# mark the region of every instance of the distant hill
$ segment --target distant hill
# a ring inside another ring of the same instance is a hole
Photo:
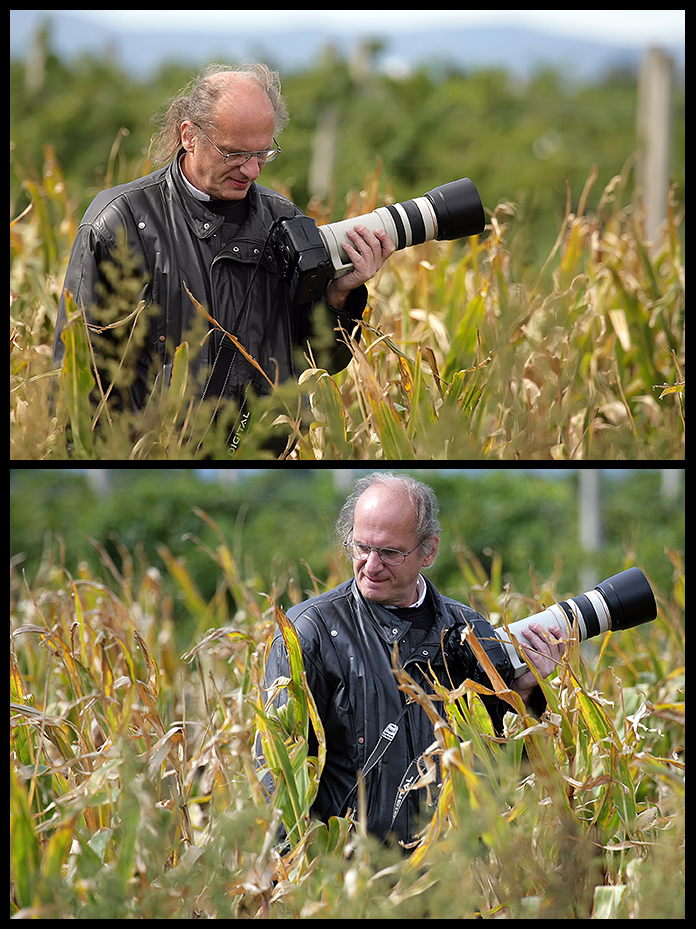
[[[37,28],[44,20],[50,20],[53,47],[63,57],[70,58],[86,51],[111,56],[127,71],[137,77],[145,77],[166,62],[190,63],[192,69],[212,61],[232,61],[259,58],[282,70],[299,70],[311,65],[329,43],[345,56],[352,54],[360,40],[355,34],[335,35],[322,30],[272,30],[249,32],[222,29],[213,33],[169,28],[164,14],[161,32],[143,31],[100,25],[90,20],[54,11],[10,10],[10,58],[25,58]],[[620,68],[636,69],[644,50],[640,47],[628,47],[614,43],[611,36],[601,42],[521,28],[479,27],[393,33],[388,36],[365,28],[365,38],[378,40],[384,43],[376,58],[377,66],[397,73],[426,64],[439,67],[451,65],[464,70],[500,67],[519,77],[526,77],[541,68],[552,67],[574,79],[586,81],[601,79],[608,70]],[[684,69],[684,46],[677,45],[664,49],[671,54],[680,70]]]

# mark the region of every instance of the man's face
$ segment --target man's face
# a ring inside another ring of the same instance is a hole
[[[275,117],[271,102],[263,89],[248,81],[238,80],[219,100],[213,120],[214,128],[205,130],[212,141],[223,153],[261,151],[273,149]],[[182,124],[182,144],[186,151],[182,166],[185,176],[196,187],[209,195],[212,199],[241,200],[247,195],[250,186],[260,175],[261,169],[256,158],[251,158],[244,164],[236,166],[226,165],[223,157],[192,122],[186,121]]]
[[[377,553],[372,550],[367,558],[353,559],[354,571],[358,587],[365,598],[377,603],[405,607],[417,601],[417,579],[421,569],[432,564],[436,556],[438,544],[437,538],[432,539],[432,550],[423,556],[415,531],[415,516],[412,505],[405,493],[375,484],[359,498],[355,511],[353,531],[353,542],[373,548],[384,548],[410,552],[403,564],[396,566],[384,564]]]

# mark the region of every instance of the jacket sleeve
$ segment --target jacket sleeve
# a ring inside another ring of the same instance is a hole
[[[107,317],[108,312],[128,315],[128,307],[133,308],[147,295],[146,277],[141,270],[142,258],[131,250],[125,263],[121,260],[115,238],[110,234],[106,237],[91,223],[83,223],[79,229],[73,245],[59,305],[53,348],[53,366],[62,366],[65,350],[62,335],[68,322],[67,295],[71,297],[78,309],[83,311],[88,325],[96,327],[89,335],[96,347],[95,354],[99,359],[111,357],[118,361],[123,350],[122,340],[131,332],[132,325],[113,331],[98,329],[116,320]],[[131,381],[127,389],[113,390],[113,404],[121,408],[125,405],[137,409],[143,405],[147,396],[148,380],[151,358],[148,347],[149,342],[147,338],[130,364]],[[98,365],[99,380],[104,390],[111,382],[109,364]],[[122,313],[116,309],[127,293],[130,298]],[[110,280],[108,265],[115,269]],[[124,287],[123,296],[119,293],[119,287]]]
[[[101,263],[109,259],[109,253],[103,242],[95,233],[91,225],[81,225],[73,244],[60,301],[54,338],[53,353],[53,362],[56,367],[61,366],[64,355],[64,345],[62,339],[62,334],[68,321],[67,316],[66,295],[69,294],[79,309],[83,307],[90,321],[93,307],[98,303],[98,285],[102,280],[99,268]]]
[[[264,686],[266,699],[268,698],[270,689],[277,679],[290,677],[289,662],[285,643],[281,633],[276,630],[266,661],[264,673]],[[257,730],[254,741],[254,758],[257,770],[264,768],[266,763],[260,734]],[[317,693],[317,682],[315,678],[313,663],[306,660],[306,653],[303,647],[304,666],[309,688],[315,698]],[[273,796],[275,789],[274,779],[270,771],[267,770],[260,781],[268,798]],[[288,699],[288,693],[285,687],[276,692],[273,701],[276,707],[284,706]],[[310,727],[308,743],[310,754],[317,754],[318,746],[312,727]]]
[[[350,293],[342,310],[336,310],[327,303],[328,308],[335,318],[334,325],[336,329],[341,328],[351,335],[355,329],[354,338],[359,342],[362,330],[354,325],[361,319],[367,303],[368,295],[367,287],[363,284]],[[351,362],[352,354],[341,333],[337,331],[329,373],[332,374],[344,369]]]
[[[306,342],[310,343],[311,349],[318,366],[327,370],[329,374],[334,374],[344,369],[352,359],[352,354],[345,340],[343,332],[350,334],[359,342],[361,330],[355,326],[361,318],[367,304],[368,294],[367,288],[364,284],[349,293],[344,309],[339,310],[331,306],[325,300],[305,305],[301,310],[302,321],[298,335],[298,344],[301,349],[306,349]]]

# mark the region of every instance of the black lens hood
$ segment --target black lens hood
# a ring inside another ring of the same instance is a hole
[[[451,240],[483,233],[485,226],[485,218],[482,203],[476,187],[468,177],[438,187],[424,194],[433,206],[437,221],[438,233],[436,237],[439,240]]]
[[[610,626],[613,631],[630,628],[654,620],[657,614],[656,601],[650,585],[642,571],[635,566],[607,579],[596,586],[606,601],[610,614]]]

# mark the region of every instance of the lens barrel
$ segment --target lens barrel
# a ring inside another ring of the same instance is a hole
[[[532,623],[538,623],[548,630],[553,626],[558,626],[565,637],[569,636],[575,626],[580,642],[609,631],[617,631],[629,628],[654,620],[658,614],[654,594],[641,569],[634,567],[609,578],[599,584],[592,590],[571,599],[557,603],[545,610],[527,618],[510,624],[505,628],[496,628],[495,633],[506,651],[513,670],[513,677],[518,677],[529,668],[513,644],[511,636],[515,637],[523,647],[527,640],[520,634]]]
[[[318,227],[319,232],[330,255],[336,276],[349,272],[353,266],[342,246],[347,239],[346,232],[358,225],[364,225],[373,232],[383,228],[398,250],[432,240],[449,240],[483,233],[485,226],[485,218],[482,203],[476,187],[470,179],[464,178],[438,187],[415,199],[378,208],[371,213]]]

